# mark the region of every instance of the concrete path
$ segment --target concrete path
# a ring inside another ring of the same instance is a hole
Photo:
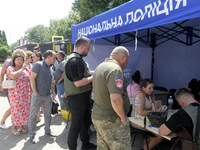
[[[68,146],[67,141],[68,133],[71,121],[69,121],[68,127],[66,130],[66,126],[67,120],[63,119],[61,115],[52,115],[51,128],[52,132],[53,132],[59,136],[55,138],[52,138],[44,135],[44,128],[43,123],[44,125],[44,118],[42,113],[41,117],[41,121],[37,125],[36,139],[36,143],[34,144],[30,144],[28,134],[22,133],[21,131],[21,135],[17,136],[11,133],[12,126],[11,122],[11,118],[10,115],[6,121],[6,125],[11,127],[10,128],[5,130],[0,128],[0,150],[68,150]],[[1,119],[5,111],[10,107],[6,96],[1,93],[0,94],[0,119]],[[90,142],[91,142],[96,144],[96,132],[93,130],[90,137]],[[81,142],[79,138],[78,140],[78,145],[77,150],[81,150]],[[1,68],[0,66],[0,70],[1,72]]]
[[[5,130],[4,129],[0,129],[0,149],[3,150],[12,150],[10,149],[18,150],[22,150],[20,149],[27,150],[61,150],[65,149],[66,150],[68,149],[67,140],[69,128],[71,122],[69,120],[69,124],[67,129],[65,128],[66,126],[67,121],[60,116],[56,115],[52,115],[52,123],[51,128],[52,132],[53,132],[59,136],[55,138],[52,138],[44,135],[44,128],[43,123],[44,125],[43,115],[41,115],[42,121],[37,124],[36,143],[37,144],[30,144],[28,134],[22,133],[21,131],[21,135],[17,136],[11,133],[12,126],[11,125],[11,117],[9,117],[6,121],[6,125],[10,126],[10,128]],[[5,111],[9,108],[9,104],[7,98],[1,96],[0,99],[0,104],[1,102],[0,109],[0,119],[1,119]],[[91,142],[96,143],[96,134],[93,130],[93,132],[91,132]],[[78,141],[78,146],[77,150],[79,150],[81,146],[81,142],[79,138]]]
[[[52,132],[53,132],[59,136],[55,138],[52,138],[44,135],[44,125],[43,127],[44,121],[43,114],[41,114],[41,122],[37,123],[36,142],[35,144],[30,144],[28,134],[22,133],[21,131],[21,135],[17,136],[11,133],[12,126],[11,122],[11,118],[10,115],[6,121],[6,125],[11,127],[10,128],[5,130],[0,128],[0,150],[68,150],[68,146],[67,141],[69,129],[71,122],[70,120],[69,122],[67,130],[66,128],[67,120],[63,119],[61,115],[60,116],[56,115],[52,115],[51,128]],[[1,119],[4,113],[10,106],[6,96],[0,92],[0,119]],[[136,140],[132,149],[136,150],[140,150],[143,146],[143,139],[140,135],[136,137]],[[94,129],[93,129],[90,136],[90,142],[96,144],[96,133]],[[81,142],[79,137],[78,141],[78,145],[77,150],[81,150]],[[1,68],[0,66],[0,70],[1,72]]]

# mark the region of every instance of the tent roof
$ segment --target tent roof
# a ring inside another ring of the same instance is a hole
[[[163,1],[159,0],[133,0],[111,10],[105,12],[77,25],[73,25],[72,34],[72,43],[75,43],[76,39],[80,36],[86,36],[91,40],[105,37],[118,34],[125,33],[133,31],[159,26],[175,22],[179,22],[185,20],[200,17],[200,0],[167,0]],[[197,22],[193,21],[194,22],[187,25],[191,26],[195,26],[199,23],[199,19]],[[173,25],[166,27],[171,29],[175,26]]]

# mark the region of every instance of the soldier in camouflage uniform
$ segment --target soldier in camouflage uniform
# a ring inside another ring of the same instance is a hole
[[[131,148],[130,125],[129,121],[126,115],[128,113],[130,106],[130,102],[127,94],[126,87],[126,81],[124,77],[123,70],[126,66],[129,59],[129,54],[128,50],[124,47],[118,46],[111,52],[110,58],[106,58],[106,60],[98,66],[95,70],[93,78],[93,82],[94,104],[92,114],[92,120],[96,129],[97,133],[97,149],[102,150],[106,150],[110,149],[115,150],[130,150]]]

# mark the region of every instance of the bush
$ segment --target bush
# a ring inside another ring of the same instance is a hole
[[[7,57],[12,55],[11,51],[10,51],[8,46],[4,46],[0,47],[0,56],[4,58],[8,58]]]

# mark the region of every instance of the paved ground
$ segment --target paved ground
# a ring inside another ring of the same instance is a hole
[[[71,122],[69,120],[69,124],[67,129],[65,128],[66,126],[67,121],[60,116],[56,115],[52,115],[52,122],[51,129],[54,133],[58,135],[58,137],[54,138],[49,137],[44,135],[44,128],[43,123],[44,125],[44,119],[42,114],[41,121],[41,122],[37,124],[36,140],[36,144],[30,144],[28,134],[22,133],[18,136],[16,136],[10,132],[12,128],[11,121],[11,117],[9,117],[6,121],[6,125],[10,126],[10,128],[5,130],[0,128],[0,150],[68,150],[67,140],[69,128]],[[2,96],[2,93],[0,93],[0,119],[1,119],[5,111],[10,107],[7,98],[8,97]],[[94,130],[92,133],[91,131],[90,142],[97,144],[96,143],[96,133]],[[81,150],[81,142],[79,138],[78,140],[78,145],[77,150]],[[0,72],[1,70],[1,65],[0,67]]]
[[[41,150],[39,149],[46,150],[61,150],[63,149],[68,150],[67,139],[70,124],[70,120],[67,130],[66,127],[65,129],[67,121],[60,116],[54,115],[52,117],[52,122],[51,129],[54,133],[58,135],[59,136],[55,138],[51,138],[49,137],[44,135],[44,129],[43,122],[44,124],[43,116],[40,118],[42,118],[41,122],[37,124],[36,144],[30,144],[28,134],[22,133],[18,136],[13,135],[11,132],[11,118],[9,117],[6,121],[6,125],[10,125],[10,128],[6,130],[2,129],[0,129],[0,149],[3,150],[8,150],[12,149],[19,150],[23,149],[24,150]],[[9,108],[9,104],[7,98],[5,97],[0,96],[0,104],[1,102],[0,109],[0,117],[1,119],[5,111]],[[96,143],[96,134],[93,130],[93,132],[91,132],[91,142]],[[77,149],[79,150],[81,146],[81,142],[79,138],[78,141],[78,147]]]
[[[11,117],[9,117],[6,121],[6,125],[10,126],[10,128],[5,130],[0,128],[0,150],[68,150],[67,140],[69,128],[71,122],[69,120],[69,124],[67,129],[66,130],[66,125],[67,121],[60,116],[56,115],[52,115],[52,123],[51,128],[52,132],[53,132],[59,136],[55,138],[52,138],[44,135],[44,128],[43,123],[44,125],[43,115],[42,115],[41,119],[42,118],[41,122],[37,124],[36,140],[36,144],[30,144],[28,134],[22,133],[18,136],[15,136],[15,135],[11,133],[12,126],[11,125]],[[7,98],[0,93],[0,119],[1,119],[5,111],[9,108],[9,104]],[[140,150],[142,148],[143,142],[143,138],[139,135],[138,135],[135,142],[134,146],[132,149],[136,150]],[[90,138],[90,142],[97,144],[96,143],[96,131],[92,130]],[[81,150],[81,142],[79,138],[78,140],[78,145],[77,150]],[[1,72],[1,68],[0,66],[0,70]]]

